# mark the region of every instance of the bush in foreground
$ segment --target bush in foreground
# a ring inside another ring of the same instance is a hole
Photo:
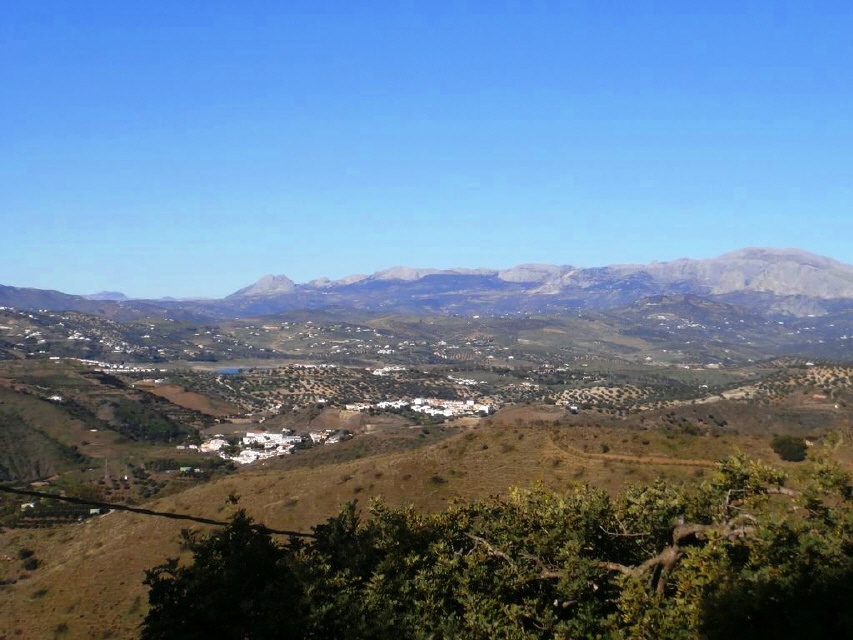
[[[813,463],[798,492],[787,490],[782,472],[737,456],[719,464],[714,475],[696,487],[676,487],[662,482],[630,489],[614,498],[600,490],[582,486],[564,494],[543,490],[513,491],[506,497],[454,507],[429,515],[372,503],[368,517],[360,519],[353,504],[313,530],[316,538],[278,543],[240,511],[225,528],[207,537],[185,534],[194,561],[185,567],[172,560],[147,572],[151,608],[143,624],[143,638],[422,638],[646,638],[853,637],[853,618],[847,605],[853,597],[853,507],[850,478],[826,462]]]

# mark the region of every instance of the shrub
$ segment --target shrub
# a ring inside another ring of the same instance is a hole
[[[688,488],[662,478],[650,485],[632,487],[617,496],[582,484],[565,493],[521,489],[480,502],[456,504],[434,515],[372,502],[368,517],[360,518],[353,502],[301,539],[273,540],[269,532],[240,511],[228,526],[206,537],[196,533],[183,534],[193,558],[191,564],[172,559],[146,573],[150,607],[142,627],[143,640],[222,638],[372,638],[379,640],[406,638],[639,638],[728,640],[750,637],[853,637],[853,617],[844,614],[853,595],[853,482],[840,468],[824,462],[805,466],[802,490],[821,517],[780,519],[779,505],[762,499],[766,492],[783,488],[785,473],[740,456],[723,461],[699,484]]]
[[[804,439],[793,436],[783,435],[776,435],[773,439],[771,445],[773,449],[779,456],[782,460],[796,462],[803,461],[806,457],[807,446]]]

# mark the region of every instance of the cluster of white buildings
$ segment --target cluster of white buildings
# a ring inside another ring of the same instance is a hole
[[[460,384],[466,386],[474,386],[482,383],[476,380],[467,378],[458,378],[448,374],[447,378],[455,383]]]
[[[363,402],[344,405],[348,411],[365,411],[372,408],[385,409],[401,409],[408,408],[416,412],[436,416],[452,417],[466,415],[472,415],[482,413],[489,413],[493,410],[490,405],[478,403],[474,400],[447,400],[432,398],[416,398],[410,402],[406,400],[383,401],[376,403]]]
[[[166,372],[166,369],[157,369],[149,367],[112,363],[94,360],[77,358],[66,358],[70,360],[74,360],[86,365],[95,367],[101,371],[128,372],[138,373],[141,372]],[[60,359],[57,357],[52,357],[49,359]]]
[[[408,368],[404,366],[395,365],[391,365],[379,369],[373,370],[372,374],[376,376],[384,376],[393,372],[404,371]]]
[[[487,414],[491,412],[491,406],[486,404],[480,404],[473,400],[446,400],[430,398],[429,399],[417,398],[412,403],[411,410],[429,415],[439,415],[448,417],[477,414],[482,412]]]
[[[233,455],[226,450],[230,443],[221,435],[217,435],[201,444],[198,450],[208,453],[217,453],[222,458],[240,464],[246,464],[293,453],[296,446],[306,441],[305,437],[295,434],[289,430],[284,430],[280,433],[257,431],[249,431],[242,437],[239,452]],[[335,444],[352,436],[335,430],[309,432],[307,439],[313,444]]]
[[[305,370],[314,369],[338,369],[337,365],[331,364],[304,364],[297,363],[289,366],[294,369],[301,369]]]
[[[240,451],[233,455],[224,449],[229,446],[229,442],[220,435],[215,436],[200,446],[200,451],[216,453],[222,458],[240,464],[246,464],[291,453],[297,444],[302,443],[302,437],[285,433],[247,432],[241,441]]]
[[[246,446],[267,449],[272,449],[283,446],[300,444],[303,440],[301,436],[290,434],[286,432],[277,433],[261,432],[247,432],[242,439],[242,444]]]

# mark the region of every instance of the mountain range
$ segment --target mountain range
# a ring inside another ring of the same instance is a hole
[[[760,313],[799,316],[817,315],[853,309],[853,266],[797,249],[745,248],[710,259],[685,259],[641,265],[629,264],[584,268],[567,265],[523,264],[507,269],[448,269],[393,267],[368,275],[353,275],[337,280],[321,278],[299,285],[285,275],[269,275],[221,299],[173,300],[132,300],[114,291],[80,297],[55,291],[0,286],[0,305],[26,309],[72,310],[101,314],[119,319],[156,315],[189,318],[244,317],[304,309],[314,310],[352,308],[367,311],[403,313],[563,313],[581,309],[608,309],[623,306],[654,295],[694,295],[743,306]]]

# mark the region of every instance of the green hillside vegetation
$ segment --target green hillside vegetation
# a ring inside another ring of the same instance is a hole
[[[193,553],[192,562],[181,566],[175,558],[146,572],[151,607],[143,623],[142,638],[444,638],[750,638],[852,637],[853,621],[848,605],[853,593],[853,488],[850,477],[831,462],[819,461],[805,473],[796,492],[785,487],[786,474],[741,456],[722,461],[709,479],[693,487],[662,482],[632,487],[614,496],[584,485],[563,493],[543,489],[513,490],[506,496],[454,506],[430,515],[373,501],[366,518],[360,518],[353,503],[313,530],[313,537],[277,542],[240,510],[226,528],[207,536],[184,532],[184,545]]]
[[[306,531],[341,516],[341,505],[359,499],[356,514],[345,515],[353,555],[373,558],[347,577],[336,568],[317,572],[332,561],[309,539],[297,554],[285,539],[275,538],[272,564],[293,566],[327,613],[313,612],[298,590],[281,602],[307,636],[329,637],[332,611],[348,608],[344,596],[353,598],[349,626],[377,638],[390,629],[364,626],[380,616],[379,599],[397,602],[390,623],[402,638],[427,618],[417,601],[435,601],[434,619],[447,618],[447,627],[432,628],[434,637],[512,637],[512,624],[535,637],[586,637],[579,611],[601,620],[589,633],[612,637],[668,637],[666,626],[624,626],[629,596],[646,608],[641,615],[658,616],[649,595],[634,593],[654,572],[634,581],[618,570],[595,573],[584,562],[609,562],[637,568],[666,547],[647,548],[645,559],[624,533],[648,535],[620,507],[631,491],[666,490],[674,505],[668,532],[654,535],[655,545],[672,538],[678,523],[724,526],[725,516],[700,502],[718,481],[717,461],[738,452],[788,473],[796,496],[767,492],[755,508],[734,496],[729,515],[745,511],[776,533],[787,527],[797,547],[776,546],[774,560],[812,552],[816,576],[849,531],[818,523],[813,552],[799,526],[815,512],[846,522],[846,498],[822,494],[816,482],[799,476],[826,456],[853,470],[853,436],[848,408],[853,400],[853,370],[846,366],[788,360],[714,369],[653,366],[590,355],[548,365],[530,360],[507,360],[493,366],[441,364],[373,375],[380,362],[357,368],[261,367],[233,376],[169,367],[167,371],[106,372],[66,361],[17,360],[0,366],[0,402],[14,446],[30,443],[14,467],[25,470],[41,458],[38,473],[52,476],[42,490],[224,521],[233,509],[227,498],[234,493],[249,515],[272,528]],[[177,522],[118,512],[89,517],[44,500],[46,512],[21,510],[22,499],[0,501],[0,556],[15,558],[21,549],[32,549],[40,563],[30,570],[16,562],[0,563],[0,637],[136,638],[149,607],[143,572],[176,555],[184,568],[191,558]],[[246,430],[348,429],[356,433],[352,441],[301,448],[294,454],[236,468],[217,457],[175,447],[195,441],[197,431],[237,437]],[[450,397],[492,397],[499,411],[485,418],[470,416],[427,426],[390,410],[347,411],[342,401],[446,394]],[[710,636],[712,596],[670,591],[702,549],[720,549],[715,540],[691,537],[678,547],[685,554],[662,596],[666,602],[691,601],[695,609],[663,608],[661,615],[682,616],[684,637]],[[533,504],[555,505],[564,523],[583,522],[569,512],[580,504],[605,505],[602,538],[617,533],[611,547],[555,524]],[[523,581],[542,568],[527,555],[537,556],[550,570],[576,566],[614,602],[581,593],[574,599],[559,579]],[[741,585],[748,570],[763,580],[760,566],[736,564],[765,537],[731,540],[731,574],[721,564],[708,564],[714,584]],[[458,349],[438,345],[449,353],[498,345],[463,318],[454,320],[459,328]],[[424,584],[404,584],[406,566],[426,572],[425,558],[447,569],[446,592],[436,591],[427,572]],[[772,447],[775,436],[788,436],[810,445],[806,461],[784,461]],[[807,592],[793,566],[771,565],[772,572]],[[465,564],[478,560],[504,580],[506,591]],[[576,415],[556,401],[560,394],[577,394],[583,406]],[[578,603],[554,612],[542,603],[550,596]],[[759,582],[748,582],[775,602],[785,595]],[[62,457],[74,448],[90,457],[85,463]],[[39,430],[60,448],[30,442]],[[464,592],[463,585],[482,585],[482,597]],[[385,538],[370,529],[375,521],[390,531]],[[234,402],[212,410],[211,396]],[[406,346],[401,340],[389,358],[397,358]],[[367,332],[346,333],[344,339],[361,339]],[[391,340],[371,333],[380,348]],[[442,539],[456,551],[442,555]],[[530,528],[524,536],[514,513]],[[334,584],[346,590],[326,598]],[[610,514],[626,527],[611,528]],[[481,607],[489,622],[475,622]],[[807,501],[814,486],[820,500]],[[475,378],[475,385],[449,378]],[[374,497],[385,506],[369,509]],[[376,564],[383,553],[391,565]],[[827,479],[836,472],[823,464]],[[287,326],[270,334],[295,331]],[[329,339],[312,335],[305,342]]]
[[[154,496],[175,492],[208,480],[214,475],[233,470],[233,466],[220,459],[202,456],[195,450],[175,450],[175,443],[197,442],[197,429],[213,422],[209,417],[144,391],[131,388],[115,376],[68,363],[20,361],[7,364],[0,374],[0,416],[0,479],[20,488],[32,481],[48,482],[45,491],[111,502],[138,503]],[[0,527],[46,527],[77,519],[77,515],[88,516],[88,510],[64,513],[37,501],[35,510],[22,510],[20,505],[28,500],[2,496],[0,500]],[[200,470],[190,475],[178,474],[181,466]]]
[[[715,461],[739,449],[791,473],[789,487],[800,489],[800,469],[814,463],[785,463],[772,451],[768,435],[695,435],[636,430],[605,426],[540,423],[557,412],[555,407],[518,407],[508,410],[476,426],[446,431],[433,428],[421,438],[422,428],[409,429],[411,443],[390,446],[382,433],[372,433],[338,445],[311,449],[264,466],[252,465],[205,483],[188,480],[182,491],[166,487],[143,504],[148,508],[224,520],[231,509],[228,496],[241,495],[239,505],[258,521],[274,528],[307,531],[340,511],[340,505],[357,498],[362,518],[371,498],[380,497],[390,510],[410,506],[423,517],[463,504],[489,500],[492,495],[510,496],[512,486],[536,491],[538,487],[561,494],[587,485],[617,496],[629,487],[652,485],[658,479],[677,488],[711,479]],[[148,590],[142,583],[143,573],[173,555],[188,560],[179,535],[181,522],[114,512],[79,525],[0,532],[0,552],[12,556],[22,547],[33,548],[43,563],[37,571],[20,573],[11,565],[0,564],[0,580],[17,579],[16,584],[0,589],[0,634],[51,638],[61,624],[66,638],[136,638],[147,607]],[[837,449],[817,443],[816,448],[851,468],[853,448],[846,444]],[[152,459],[145,466],[152,474],[158,465]],[[602,442],[612,448],[602,454]]]
[[[108,407],[112,412],[116,429],[121,433],[134,440],[142,440],[156,442],[172,442],[176,440],[182,440],[193,431],[175,422],[167,416],[157,412],[144,404],[124,398],[120,398],[109,402]]]
[[[83,467],[89,463],[89,458],[80,452],[75,445],[66,445],[43,430],[38,424],[28,420],[18,412],[0,407],[0,481],[25,481],[40,480],[71,469]]]
[[[772,441],[772,447],[782,460],[797,462],[805,460],[807,451],[807,446],[805,440],[794,436],[784,435],[775,435]]]

